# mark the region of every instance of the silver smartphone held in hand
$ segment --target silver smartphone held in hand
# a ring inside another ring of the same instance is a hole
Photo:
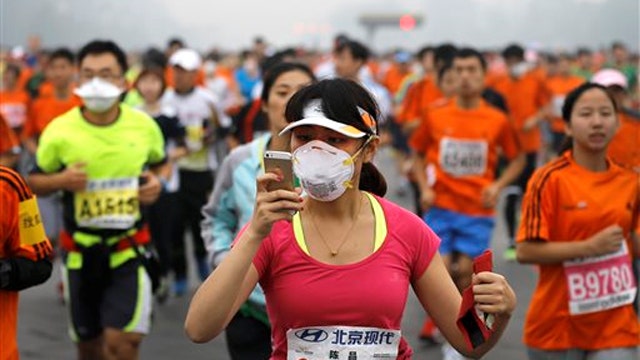
[[[293,191],[294,189],[294,180],[292,162],[292,157],[291,153],[282,151],[266,151],[264,154],[264,163],[265,173],[270,172],[280,175],[283,179],[279,182],[275,181],[269,183],[266,190],[271,191],[282,189]]]

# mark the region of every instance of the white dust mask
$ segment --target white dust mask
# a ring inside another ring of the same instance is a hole
[[[366,143],[352,156],[347,152],[332,146],[322,141],[314,140],[296,149],[293,153],[293,170],[295,174],[300,180],[303,189],[310,197],[316,200],[326,202],[330,202],[340,197],[347,189],[353,187],[352,179],[354,174],[354,160],[359,154],[361,150],[365,147]]]
[[[94,77],[90,81],[86,82],[74,90],[74,93],[83,99],[84,104],[87,109],[93,112],[99,113],[104,112],[112,107],[118,100],[123,90],[113,84],[98,77]]]
[[[515,78],[520,78],[532,68],[532,64],[531,64],[527,62],[523,61],[519,63],[510,68],[510,75]]]

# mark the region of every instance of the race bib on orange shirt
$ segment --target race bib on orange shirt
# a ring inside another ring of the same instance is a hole
[[[607,310],[633,303],[637,290],[636,281],[633,274],[630,255],[626,243],[625,241],[621,247],[616,253],[564,262],[564,267],[569,293],[569,310],[571,315],[577,315]]]
[[[366,327],[336,326],[318,326],[293,329],[287,330],[287,341],[288,347],[287,360],[316,360],[339,359],[351,360],[368,359],[396,359],[401,337],[401,331],[386,329]]]
[[[34,245],[46,240],[46,236],[44,226],[40,214],[35,195],[32,198],[19,203],[19,227],[20,245]]]
[[[22,104],[5,103],[5,104],[0,105],[0,111],[5,118],[9,126],[12,128],[23,126],[26,120],[26,105]]]
[[[92,180],[88,182],[86,190],[75,194],[75,218],[78,226],[93,228],[126,229],[132,228],[140,216],[138,197],[138,178],[120,178],[122,179],[98,180]]]
[[[440,159],[440,165],[444,172],[454,176],[482,175],[486,172],[488,152],[488,145],[486,141],[478,140],[464,140],[445,137],[440,141],[440,147],[439,151]]]

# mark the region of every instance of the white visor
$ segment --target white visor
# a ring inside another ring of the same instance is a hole
[[[330,119],[323,113],[320,99],[313,99],[307,104],[303,110],[303,115],[302,119],[291,123],[282,130],[279,135],[282,135],[290,131],[294,128],[301,126],[314,125],[324,127],[337,132],[348,137],[355,138],[361,138],[369,135],[368,133],[356,128],[356,127]],[[371,116],[365,111],[360,108],[357,108],[365,119],[365,114],[369,121],[373,122]],[[375,134],[375,129],[373,128],[373,134]]]

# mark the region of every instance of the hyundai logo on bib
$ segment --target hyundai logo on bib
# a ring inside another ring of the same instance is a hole
[[[303,329],[295,332],[295,336],[304,341],[316,343],[324,341],[328,338],[328,333],[321,329]]]

